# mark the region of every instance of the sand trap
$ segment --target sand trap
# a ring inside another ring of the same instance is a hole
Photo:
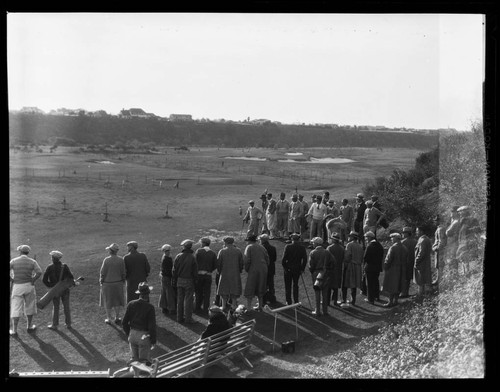
[[[233,159],[242,160],[259,161],[264,161],[268,160],[266,158],[250,157],[225,157],[225,159]]]
[[[354,160],[343,158],[318,158],[310,157],[310,160],[302,160],[290,159],[278,160],[278,162],[291,163],[306,163],[323,164],[327,164],[334,163],[332,164],[343,163],[348,163],[355,162]]]
[[[300,152],[294,152],[292,153],[285,153],[285,155],[294,156],[299,156],[304,154]]]

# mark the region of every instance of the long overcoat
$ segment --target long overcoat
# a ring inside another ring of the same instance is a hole
[[[431,240],[424,233],[418,240],[415,249],[415,265],[414,269],[415,275],[415,283],[418,285],[427,285],[432,283],[431,263],[431,259],[432,245]]]
[[[339,242],[334,242],[333,244],[327,247],[327,249],[332,255],[334,260],[333,261],[332,278],[331,276],[330,288],[334,289],[342,287],[342,277],[343,265],[344,253],[345,251],[343,246]]]
[[[407,237],[400,242],[405,246],[408,251],[408,255],[406,263],[406,280],[410,282],[413,278],[414,273],[415,255],[415,249],[417,242],[416,238],[411,237]]]
[[[361,288],[362,274],[362,264],[364,252],[363,247],[355,240],[349,242],[346,246],[344,255],[343,266],[343,275],[342,288]]]
[[[383,282],[383,290],[390,294],[396,294],[401,293],[404,287],[406,279],[406,264],[408,256],[408,249],[400,242],[395,242],[389,249],[385,259],[383,268],[385,272]]]
[[[245,269],[248,274],[243,296],[249,297],[250,296],[263,296],[267,290],[267,277],[269,261],[269,256],[266,249],[262,245],[255,243],[251,243],[246,246],[243,256]]]
[[[244,266],[243,257],[241,250],[232,244],[225,244],[227,245],[218,252],[217,261],[217,270],[220,275],[219,282],[217,289],[217,295],[230,295],[238,297],[242,295],[242,286],[241,275]]]

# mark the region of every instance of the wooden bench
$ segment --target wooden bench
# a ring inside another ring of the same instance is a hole
[[[158,361],[158,365],[156,373],[156,378],[163,378],[170,377],[172,378],[183,377],[196,372],[200,372],[203,377],[207,368],[225,359],[237,354],[241,355],[246,363],[253,368],[252,364],[248,360],[243,354],[250,346],[250,341],[254,332],[255,324],[255,320],[251,320],[220,333],[198,341],[156,358]]]

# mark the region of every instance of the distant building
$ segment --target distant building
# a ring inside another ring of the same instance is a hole
[[[148,118],[155,117],[157,116],[152,113],[146,113],[143,109],[139,108],[131,108],[127,110],[123,109],[122,109],[119,115],[119,117],[128,118]]]
[[[46,113],[42,110],[36,107],[22,107],[20,110],[21,113],[41,114],[45,114]]]
[[[192,115],[188,114],[171,114],[169,117],[170,121],[192,121]]]

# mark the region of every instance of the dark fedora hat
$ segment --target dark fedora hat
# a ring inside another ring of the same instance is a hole
[[[138,290],[134,293],[139,294],[149,294],[153,288],[153,287],[148,285],[147,282],[142,282],[138,284]]]

